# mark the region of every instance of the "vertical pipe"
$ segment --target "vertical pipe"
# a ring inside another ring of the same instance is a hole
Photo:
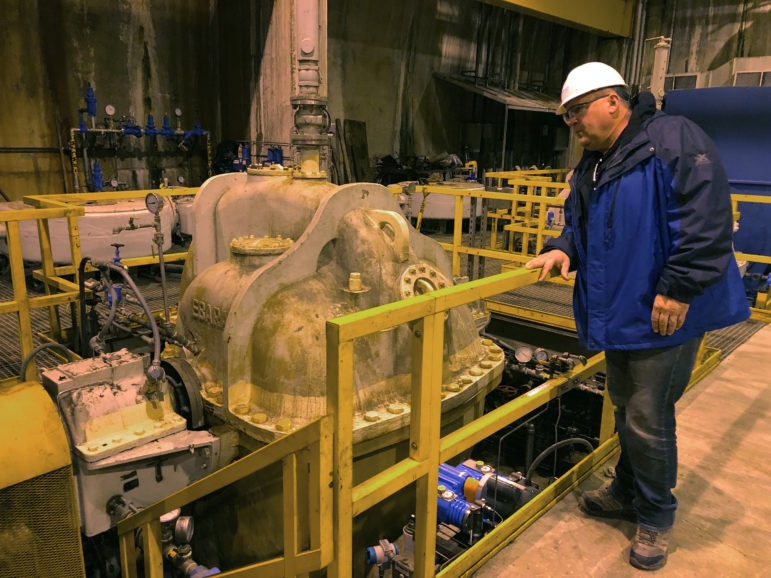
[[[664,95],[665,76],[667,71],[670,51],[671,39],[669,38],[660,37],[654,47],[654,58],[650,86],[650,90],[656,99],[657,108],[661,106]]]
[[[535,437],[535,427],[533,423],[528,423],[526,427],[527,436],[526,445],[526,456],[525,460],[524,471],[528,471],[531,465],[533,460]]]
[[[329,127],[329,118],[326,108],[326,99],[321,97],[320,54],[326,54],[326,50],[321,48],[320,43],[326,43],[326,29],[320,33],[320,10],[326,11],[326,0],[296,0],[294,46],[294,66],[297,71],[297,84],[295,96],[291,99],[295,109],[294,120],[296,132],[292,136],[292,142],[297,152],[300,171],[298,176],[318,176],[321,172],[320,161],[322,149],[328,145],[327,131]]]
[[[500,167],[500,171],[505,171],[505,159],[507,139],[508,121],[509,113],[509,109],[507,105],[504,105],[504,123],[503,127],[502,150],[502,154]]]

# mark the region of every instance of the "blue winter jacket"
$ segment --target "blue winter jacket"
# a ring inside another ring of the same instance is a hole
[[[715,146],[706,134],[690,120],[656,111],[633,137],[621,146],[604,161],[604,169],[589,197],[585,246],[580,233],[582,204],[579,200],[576,184],[581,172],[594,168],[580,165],[571,181],[571,192],[565,204],[565,227],[560,237],[550,240],[544,250],[561,249],[571,258],[571,269],[577,270],[573,301],[576,325],[582,345],[591,350],[652,348],[678,345],[700,334],[745,320],[749,315],[744,289],[732,250],[733,221],[728,182]],[[652,304],[657,293],[691,304],[683,326],[669,337],[654,333],[651,324]]]

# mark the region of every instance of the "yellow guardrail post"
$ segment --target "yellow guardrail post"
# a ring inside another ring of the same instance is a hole
[[[327,414],[332,418],[334,434],[333,467],[333,500],[334,505],[332,534],[335,538],[333,559],[329,569],[330,578],[352,576],[352,555],[353,507],[352,500],[353,478],[353,401],[354,394],[353,351],[353,341],[340,341],[339,326],[328,323],[326,329],[327,367]]]
[[[18,221],[7,221],[6,226],[8,250],[14,299],[17,315],[20,346],[22,359],[26,359],[33,349],[33,342],[31,328],[31,320],[29,298],[26,287],[19,227]],[[37,370],[34,361],[27,366],[26,375],[19,377],[23,381],[37,381]]]
[[[452,273],[455,277],[460,276],[461,271],[460,264],[460,254],[458,249],[462,246],[462,229],[463,207],[463,198],[460,196],[455,196],[454,205],[453,245],[452,268]]]
[[[424,472],[416,481],[416,503],[421,512],[416,517],[414,541],[414,577],[427,578],[434,575],[434,557],[436,538],[437,498],[439,455],[444,324],[444,311],[426,316],[416,322],[413,332],[412,363],[412,413],[410,425],[410,459],[426,464]]]

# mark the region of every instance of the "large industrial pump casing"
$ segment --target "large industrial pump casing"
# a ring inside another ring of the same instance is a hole
[[[176,330],[195,343],[199,353],[167,360],[183,381],[197,380],[206,411],[261,442],[270,442],[326,412],[326,320],[452,285],[450,262],[440,244],[416,231],[402,215],[396,198],[383,186],[364,182],[337,187],[321,179],[293,178],[288,171],[250,171],[213,177],[203,185],[193,204],[194,239],[184,271]],[[359,339],[354,344],[355,395],[353,484],[359,483],[408,456],[412,369],[412,323]],[[253,475],[226,493],[197,503],[196,518],[202,539],[194,545],[203,558],[221,566],[232,567],[279,554],[283,523],[280,468]],[[445,321],[442,405],[442,436],[483,414],[485,394],[500,382],[504,353],[489,340],[481,340],[469,306],[451,309]],[[354,518],[354,575],[365,575],[363,550],[384,536],[398,533],[414,506],[411,493],[406,490]]]
[[[194,204],[194,243],[187,265],[176,330],[195,342],[201,353],[187,360],[200,380],[202,395],[213,412],[258,439],[267,442],[326,413],[325,332],[326,320],[452,285],[449,260],[439,244],[416,231],[401,214],[397,201],[385,187],[370,183],[357,183],[338,187],[320,179],[295,179],[286,171],[254,171],[211,178],[200,190]],[[355,441],[363,441],[403,427],[409,422],[411,386],[411,327],[404,325],[357,340],[355,347]],[[449,312],[445,326],[443,382],[446,387],[442,411],[470,403],[499,381],[503,354],[494,345],[481,343],[470,308],[463,306]]]

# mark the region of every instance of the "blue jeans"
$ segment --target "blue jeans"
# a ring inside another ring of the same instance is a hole
[[[677,501],[671,490],[675,487],[677,476],[677,461],[675,403],[682,395],[689,381],[701,339],[701,335],[677,346],[642,350],[606,350],[608,392],[615,407],[615,421],[621,447],[621,452],[616,469],[616,477],[610,487],[611,492],[620,500],[633,503],[639,523],[665,529],[673,525]]]

